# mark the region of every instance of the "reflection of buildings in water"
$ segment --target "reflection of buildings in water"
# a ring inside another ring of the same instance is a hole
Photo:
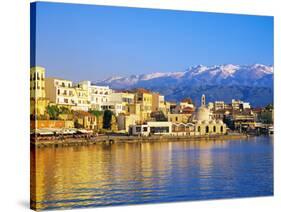
[[[147,194],[164,185],[174,183],[173,176],[181,180],[186,180],[189,176],[188,169],[194,164],[193,155],[187,151],[181,151],[187,149],[194,150],[198,149],[203,150],[203,154],[199,153],[198,164],[200,169],[199,174],[208,176],[212,170],[212,148],[225,148],[227,142],[221,141],[189,141],[187,142],[169,142],[137,143],[129,144],[129,143],[106,145],[96,145],[83,147],[51,148],[37,149],[36,160],[36,200],[40,202],[44,200],[76,200],[82,205],[87,205],[93,202],[97,203],[101,201],[104,203],[112,201],[116,198],[120,197],[120,191],[124,192],[122,195],[146,198]],[[70,206],[78,203],[73,201],[68,202],[52,203],[56,206]],[[180,173],[172,173],[175,169],[180,171]],[[45,205],[42,202],[39,207]],[[53,205],[48,202],[48,206]],[[142,188],[146,188],[145,192]]]
[[[36,159],[36,165],[37,169],[36,174],[37,198],[36,197],[37,202],[44,200],[56,200],[77,199],[75,200],[84,199],[97,199],[101,196],[107,194],[103,193],[110,188],[108,188],[111,183],[109,177],[110,171],[108,170],[110,166],[108,162],[108,156],[107,151],[102,148],[102,146],[94,146],[90,147],[79,147],[57,148],[46,148],[37,150]],[[66,203],[53,203],[57,206],[61,206],[75,204],[75,202],[70,202]],[[89,202],[83,200],[83,204],[88,204]],[[53,204],[48,203],[49,206]],[[89,189],[90,186],[93,189]]]

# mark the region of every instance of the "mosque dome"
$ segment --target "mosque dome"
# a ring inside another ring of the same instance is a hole
[[[199,107],[196,113],[196,120],[201,121],[208,121],[208,123],[211,119],[210,118],[210,112],[208,108],[204,106],[200,106],[202,107]]]

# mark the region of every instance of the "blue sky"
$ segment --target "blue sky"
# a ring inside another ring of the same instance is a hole
[[[188,67],[201,64],[206,65],[225,64],[229,63],[236,64],[249,64],[260,63],[268,65],[273,65],[273,17],[236,15],[181,11],[98,6],[92,5],[53,3],[39,2],[36,7],[36,64],[46,68],[48,76],[60,77],[76,81],[88,79],[94,81],[117,75],[125,76],[135,74],[158,72],[183,71]]]

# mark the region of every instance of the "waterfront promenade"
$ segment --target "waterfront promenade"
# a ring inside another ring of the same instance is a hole
[[[137,136],[115,135],[107,135],[95,136],[65,137],[61,137],[50,139],[50,137],[39,137],[31,139],[31,145],[39,148],[46,147],[53,147],[74,146],[85,145],[102,144],[125,143],[151,142],[162,142],[185,141],[209,140],[243,139],[249,137],[248,135],[235,133],[236,134],[216,135],[211,135],[189,136],[178,136],[164,135],[142,136]]]

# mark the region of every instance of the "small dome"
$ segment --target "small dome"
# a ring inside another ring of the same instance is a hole
[[[210,112],[208,108],[204,106],[200,106],[202,107],[199,107],[196,113],[196,119],[199,121],[210,121]]]

